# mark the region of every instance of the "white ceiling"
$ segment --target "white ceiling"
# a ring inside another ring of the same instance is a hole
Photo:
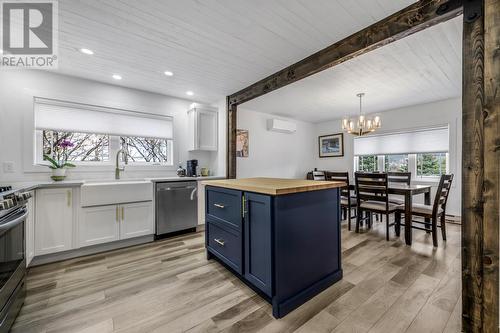
[[[420,104],[460,96],[462,87],[462,16],[422,31],[302,80],[243,104],[241,108],[280,115],[311,122],[317,122],[341,118],[346,115],[356,115],[359,111],[359,99],[355,95],[359,92],[366,92],[363,102],[363,110],[367,113],[375,113],[406,106]]]
[[[195,91],[194,101],[214,102],[247,86],[413,3],[414,0],[254,0],[145,0],[141,1],[127,0],[65,0],[59,2],[59,41],[60,53],[59,72],[65,74],[186,98],[185,91],[190,90]],[[76,51],[80,48],[87,48],[96,52],[92,57]],[[120,74],[124,80],[114,81],[111,77],[115,73]],[[174,71],[174,76],[169,78],[162,74],[166,70]]]

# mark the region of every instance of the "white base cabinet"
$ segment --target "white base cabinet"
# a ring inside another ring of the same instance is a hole
[[[82,208],[81,218],[79,225],[79,243],[80,247],[95,245],[120,240],[154,234],[154,229],[152,208],[152,202],[141,202],[139,203],[134,203],[104,206],[88,207]]]
[[[120,219],[118,206],[113,205],[111,206],[103,206],[83,208],[81,214],[81,218],[79,222],[79,242],[81,247],[105,243],[119,240],[120,232]]]
[[[36,212],[35,235],[35,254],[36,256],[71,250],[73,247],[73,228],[74,220],[73,197],[73,189],[69,188],[56,188],[52,189],[41,189],[36,191]]]
[[[121,214],[120,235],[120,239],[125,239],[147,235],[154,234],[153,209],[152,202],[143,202],[141,203],[133,203],[120,205]]]

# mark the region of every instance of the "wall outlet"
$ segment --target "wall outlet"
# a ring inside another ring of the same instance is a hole
[[[15,171],[14,162],[10,161],[6,162],[3,162],[3,172],[6,173],[14,173]]]

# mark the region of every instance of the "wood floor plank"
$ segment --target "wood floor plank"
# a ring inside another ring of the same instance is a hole
[[[460,275],[454,270],[449,270],[447,275],[441,280],[439,284],[428,299],[427,302],[416,317],[406,332],[416,333],[421,332],[437,333],[443,331],[455,307],[461,292],[461,284]],[[460,266],[460,260],[455,260],[454,268]]]
[[[421,274],[416,280],[406,291],[385,313],[369,331],[375,333],[380,333],[405,332],[412,322],[435,288],[438,284],[440,280]]]
[[[385,223],[375,222],[372,230],[357,234],[342,226],[342,239],[344,279],[278,321],[272,317],[271,306],[218,262],[206,260],[203,231],[132,247],[36,267],[29,270],[27,281],[27,299],[12,329],[13,333],[120,332],[294,332],[389,332],[418,331],[451,333],[460,331],[461,304],[459,300],[460,270],[460,226],[452,225],[448,227],[448,241],[437,248],[432,248],[432,241],[425,232],[415,231],[413,246],[405,246],[403,241],[392,236],[389,242],[385,241]]]
[[[406,286],[397,283],[389,280],[385,285],[366,301],[362,304],[338,325],[332,332],[338,333],[351,332],[368,332],[371,327],[381,318],[400,296],[407,290]]]

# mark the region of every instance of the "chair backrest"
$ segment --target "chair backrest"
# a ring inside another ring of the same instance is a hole
[[[349,173],[347,172],[328,172],[327,175],[327,180],[338,181],[344,182],[348,185],[346,187],[342,187],[341,190],[341,196],[347,197],[348,198],[350,197],[349,182]]]
[[[388,208],[388,175],[385,173],[366,173],[356,172],[355,175],[356,191],[357,195],[358,207],[364,201],[370,200],[371,201],[376,201],[386,203],[386,207]]]
[[[325,172],[323,171],[314,171],[312,172],[313,176],[313,180],[326,180]]]
[[[411,181],[411,172],[389,172],[387,173],[388,177],[388,182],[391,183],[403,183],[407,185],[410,185]]]
[[[441,176],[436,195],[433,208],[433,214],[437,213],[439,207],[441,207],[445,214],[446,206],[446,205],[454,176],[453,174],[448,174],[450,175],[443,175]]]

